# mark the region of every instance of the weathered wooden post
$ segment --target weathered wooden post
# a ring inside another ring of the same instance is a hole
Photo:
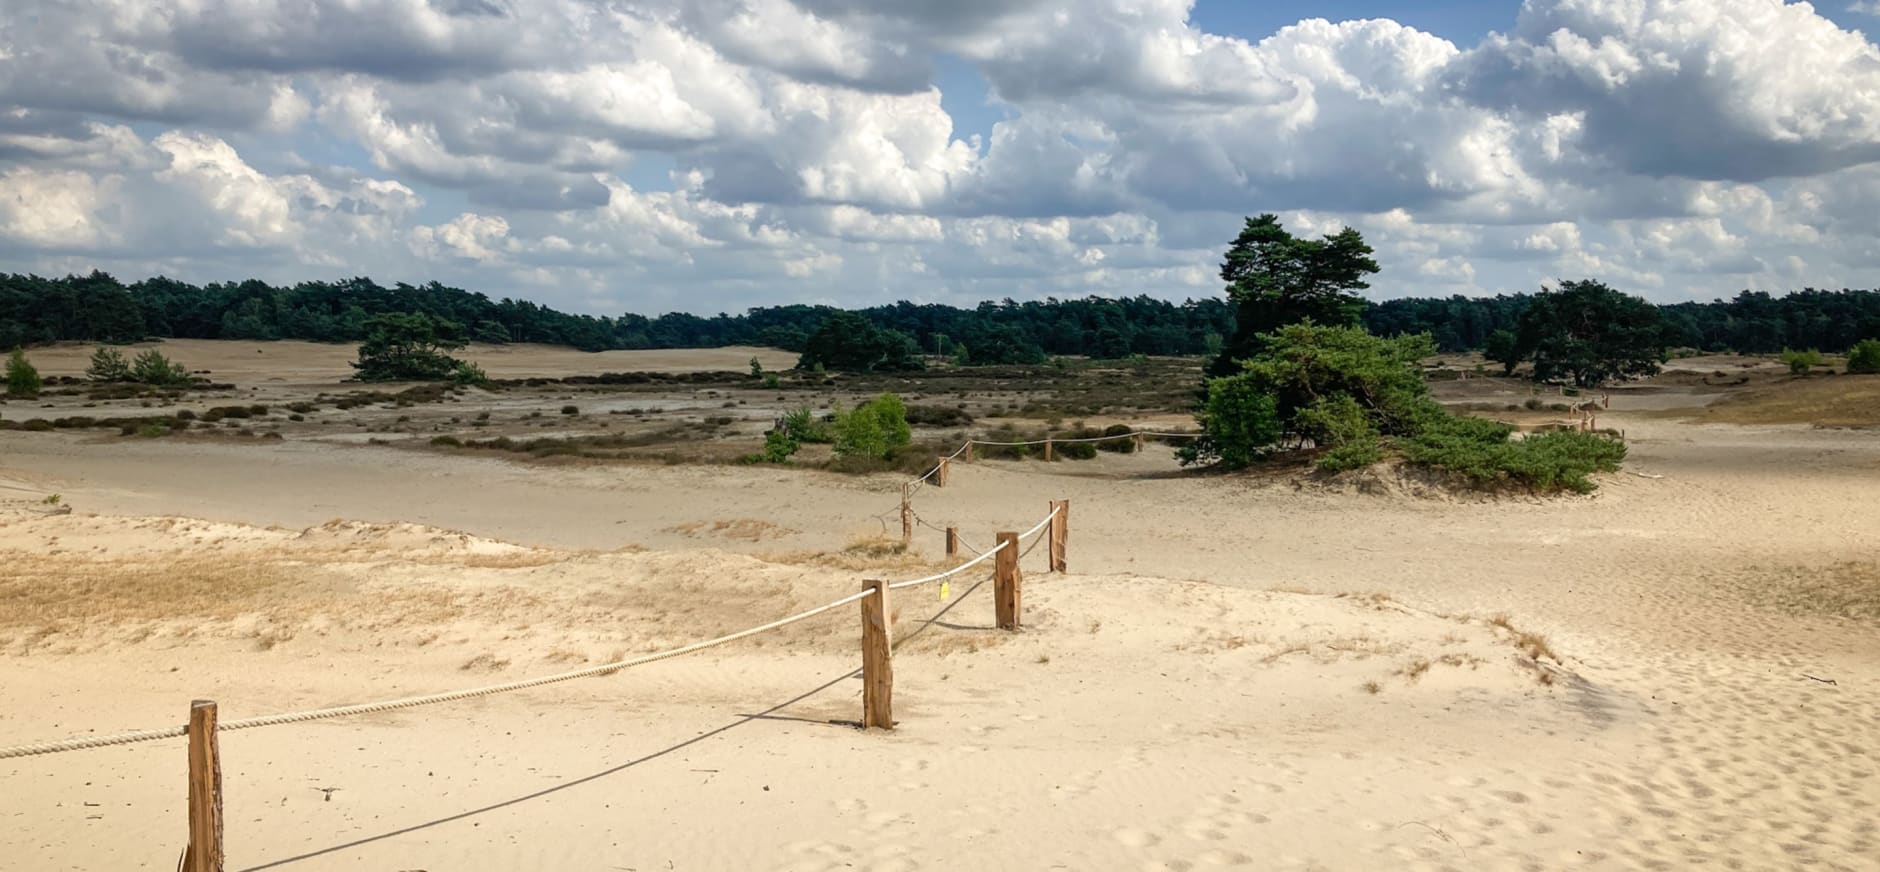
[[[1045,461],[1049,462],[1054,460],[1054,442],[1052,438],[1047,437],[1044,442],[1044,457]]]
[[[913,528],[913,517],[910,500],[911,494],[911,484],[904,484],[902,488],[902,494],[900,511],[902,531],[902,542],[904,550],[911,547],[911,543]]]
[[[946,530],[945,540],[946,544],[946,557],[958,557],[960,543],[957,527],[949,526]]]
[[[889,584],[886,580],[868,580],[863,587],[874,592],[860,601],[862,622],[864,728],[879,728],[889,730],[893,729],[892,704],[891,622],[888,602]]]
[[[999,532],[996,537],[999,549],[995,558],[994,589],[996,623],[999,629],[1014,630],[1020,627],[1021,585],[1018,535],[1013,532]]]
[[[189,840],[182,866],[183,872],[224,872],[223,836],[224,832],[218,738],[216,734],[217,704],[209,700],[194,700],[191,705],[187,730],[188,760],[187,802],[189,825]]]
[[[964,461],[969,464],[973,462],[975,453],[974,441],[968,439],[965,444],[961,456]]]
[[[1067,571],[1066,553],[1068,536],[1069,500],[1057,500],[1050,503],[1054,513],[1048,531],[1049,571],[1061,573]]]
[[[1140,432],[1134,433],[1134,445],[1135,453],[1139,454],[1143,452],[1145,447],[1144,435]]]
[[[947,486],[949,473],[950,458],[943,457],[939,459],[935,475],[935,482],[937,486],[943,488]]]

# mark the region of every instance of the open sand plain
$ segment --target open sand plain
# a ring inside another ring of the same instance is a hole
[[[1591,497],[1462,497],[1386,474],[1333,482],[1181,473],[1164,448],[1076,463],[989,461],[953,467],[951,487],[919,491],[915,554],[886,550],[903,477],[724,465],[523,461],[501,454],[426,451],[290,425],[284,439],[122,438],[93,431],[0,432],[0,745],[181,723],[191,698],[218,699],[224,720],[526,678],[681,645],[836,599],[870,578],[908,579],[944,565],[938,528],[955,524],[973,547],[1038,521],[1051,498],[1072,500],[1068,574],[1046,574],[1042,548],[1025,556],[1024,631],[996,631],[984,572],[960,579],[945,602],[932,587],[895,592],[895,732],[860,732],[859,619],[851,607],[747,641],[598,678],[420,709],[230,733],[222,736],[230,869],[342,870],[1085,869],[1880,869],[1880,438],[1874,430],[1692,423],[1670,413],[1717,399],[1701,387],[1617,393],[1599,424],[1627,430],[1631,459]],[[171,740],[0,762],[0,855],[20,870],[173,869],[184,838],[184,745]],[[282,371],[214,369],[241,390],[338,376],[271,344]],[[1445,386],[1446,398],[1499,402],[1490,387]]]

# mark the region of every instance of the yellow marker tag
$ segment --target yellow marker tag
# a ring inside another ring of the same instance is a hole
[[[943,581],[940,587],[940,598],[943,602],[948,599],[950,595],[950,582]]]

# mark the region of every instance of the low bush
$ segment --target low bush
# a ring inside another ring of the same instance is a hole
[[[36,398],[45,383],[40,375],[24,355],[23,349],[15,348],[9,357],[4,369],[8,396],[28,398]]]
[[[442,435],[431,438],[430,443],[432,446],[458,448],[463,447],[463,443],[458,437],[447,435]]]
[[[1567,431],[1533,434],[1519,440],[1509,440],[1511,428],[1502,423],[1468,418],[1453,418],[1401,443],[1407,461],[1458,475],[1477,485],[1513,483],[1539,491],[1569,490],[1584,493],[1594,490],[1591,473],[1616,471],[1626,456],[1626,445],[1605,435]]]
[[[1112,438],[1097,444],[1098,450],[1109,452],[1126,454],[1133,453],[1136,449],[1136,440],[1132,438]],[[1135,434],[1135,428],[1122,424],[1115,424],[1103,429],[1102,435],[1112,437],[1126,437]]]
[[[1788,367],[1792,375],[1801,376],[1807,376],[1815,368],[1825,364],[1825,358],[1819,350],[1815,349],[1800,350],[1784,349],[1778,357]]]
[[[835,454],[840,457],[862,457],[887,458],[891,450],[910,444],[912,431],[907,421],[905,405],[895,394],[885,393],[853,410],[838,412],[833,425]]]
[[[961,427],[971,425],[975,418],[963,409],[955,407],[924,405],[912,405],[906,409],[906,420],[910,425],[936,427]]]
[[[1850,349],[1847,360],[1847,372],[1851,374],[1863,374],[1880,373],[1880,338],[1861,340]]]
[[[580,409],[574,405],[565,405],[560,409],[560,413],[565,416],[575,416],[580,414]]]
[[[155,349],[148,349],[138,354],[131,362],[129,369],[130,380],[149,385],[160,386],[185,386],[190,384],[192,380],[186,368],[172,361]]]

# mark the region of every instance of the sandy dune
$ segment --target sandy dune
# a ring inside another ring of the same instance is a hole
[[[1679,424],[1615,404],[1609,417],[1632,436],[1631,472],[1606,479],[1594,498],[1479,500],[1420,493],[1400,480],[1328,488],[1253,477],[1183,477],[1162,451],[1075,464],[982,463],[954,468],[954,486],[917,494],[920,517],[983,548],[995,531],[1029,528],[1053,497],[1073,500],[1070,574],[1045,575],[1041,552],[1026,557],[1026,630],[993,631],[988,593],[960,583],[947,603],[931,588],[897,594],[896,732],[858,733],[857,617],[846,609],[768,636],[606,677],[447,706],[225,735],[231,869],[350,869],[1875,869],[1880,852],[1880,562],[1872,496],[1880,491],[1880,442],[1862,432]],[[189,698],[216,697],[228,718],[521,678],[688,642],[850,593],[867,577],[912,578],[934,565],[940,534],[921,526],[918,555],[876,557],[849,544],[890,527],[898,480],[732,467],[538,464],[307,441],[221,443],[2,432],[0,452],[0,744],[180,722]],[[0,762],[0,845],[17,869],[172,869],[182,840],[182,749],[175,741]],[[74,513],[51,517],[32,508],[55,491]]]

